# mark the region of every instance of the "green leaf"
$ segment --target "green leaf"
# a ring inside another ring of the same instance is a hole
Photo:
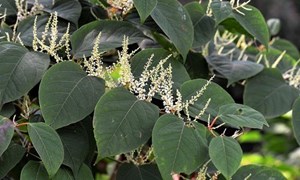
[[[152,140],[153,144],[154,152],[158,166],[162,175],[163,179],[172,179],[171,174],[174,173],[183,173],[190,174],[196,170],[201,165],[208,160],[207,153],[207,144],[206,137],[204,136],[206,129],[203,125],[197,124],[186,125],[183,121],[176,116],[167,114],[160,117],[154,127],[152,134]]]
[[[13,0],[0,0],[0,4],[1,4],[0,8],[0,12],[3,16],[5,14],[6,16],[15,15],[16,15],[18,11],[17,12],[16,2]]]
[[[272,43],[271,47],[272,47],[281,51],[286,51],[286,53],[296,60],[300,58],[300,56],[299,52],[297,48],[294,44],[287,40],[283,39],[274,39],[276,40]]]
[[[135,78],[139,78],[142,73],[144,69],[145,64],[146,64],[151,56],[151,55],[155,55],[152,59],[152,64],[149,69],[150,69],[156,66],[161,60],[166,58],[170,53],[169,51],[159,48],[148,48],[136,54],[132,59],[132,65],[131,63],[132,72]],[[164,65],[165,69],[170,63],[172,67],[172,79],[174,83],[173,85],[174,89],[178,89],[183,83],[189,80],[190,80],[190,78],[184,66],[176,59],[172,57],[170,57],[166,62]]]
[[[208,118],[208,114],[212,115],[213,116],[217,116],[219,107],[226,104],[234,103],[234,101],[230,95],[221,87],[217,84],[212,82],[206,89],[203,94],[193,105],[189,106],[190,115],[194,117],[197,116],[204,107],[209,98],[211,98],[211,100],[202,118],[203,119],[207,120]],[[191,99],[192,96],[196,95],[196,92],[200,90],[207,82],[207,80],[201,79],[197,79],[189,81],[188,81],[183,84],[180,89],[181,95],[182,93],[183,103],[187,100]]]
[[[131,163],[124,163],[124,165],[123,163],[119,169],[118,168],[116,180],[162,180],[158,167],[154,164],[148,164],[137,166]]]
[[[292,124],[294,135],[299,145],[300,145],[300,110],[299,112],[300,108],[300,97],[298,97],[295,101],[294,106],[293,104],[292,120]]]
[[[8,119],[2,116],[0,116],[0,157],[3,154],[8,147],[12,139],[14,132],[14,125],[11,120]]]
[[[189,14],[193,23],[194,29],[194,39],[192,47],[195,48],[200,48],[212,39],[215,34],[216,30],[215,22],[213,18],[205,15],[205,12],[203,8],[200,3],[196,2],[192,2],[185,5],[185,8]]]
[[[94,180],[93,174],[91,170],[86,164],[82,164],[82,165],[79,170],[77,178],[79,180]]]
[[[57,172],[53,178],[50,179],[53,180],[74,180],[74,178],[72,174],[72,170],[71,172],[68,168],[64,167],[61,167]]]
[[[218,115],[222,120],[224,122],[234,126],[235,127],[242,127],[257,128],[262,129],[264,125],[269,126],[263,115],[257,111],[247,106],[239,104],[227,104],[220,107]]]
[[[0,116],[3,116],[9,118],[13,115],[14,115],[14,114],[16,110],[13,104],[14,103],[7,103],[6,105],[5,103],[0,111]]]
[[[73,23],[77,26],[78,25],[78,21],[81,14],[81,9],[82,11],[81,4],[76,0],[61,0],[57,1],[54,1],[55,3],[53,6],[52,2],[50,6],[44,6],[43,10],[44,11],[50,13],[58,12],[57,13],[58,17],[64,19]],[[40,3],[42,4],[44,5],[44,3]]]
[[[2,42],[0,45],[0,107],[5,103],[13,101],[19,98],[25,94],[35,86],[40,80],[42,76],[47,69],[49,65],[49,56],[42,53],[36,52],[30,52],[25,48],[17,44],[8,42]]]
[[[172,41],[179,52],[183,57],[185,59],[187,55],[189,50],[192,46],[194,34],[193,24],[188,13],[182,5],[176,0],[158,0],[158,2],[151,14],[151,16],[154,20],[159,26],[162,30],[170,39]]]
[[[272,65],[277,63],[277,60],[282,54],[284,52],[276,49],[271,49],[271,48],[267,51],[262,52],[262,53],[264,56],[264,60],[267,67],[272,67]],[[278,68],[282,74],[286,72],[288,70],[292,68],[296,62],[297,61],[290,56],[291,55],[286,54],[285,53],[279,62],[276,66],[276,68]]]
[[[8,172],[16,166],[23,157],[26,151],[25,152],[25,148],[20,145],[12,143],[2,155],[0,158],[0,165],[1,163],[0,170],[0,179],[2,179],[6,176]]]
[[[259,41],[266,47],[268,47],[269,37],[270,37],[268,29],[268,27],[263,16],[260,11],[256,8],[252,6],[248,5],[244,7],[252,10],[246,10],[242,8],[238,8],[238,10],[242,12],[244,14],[242,14],[237,11],[232,9],[231,4],[227,1],[214,0],[211,5],[212,10],[217,22],[217,24],[219,24],[225,20],[230,18],[234,18],[247,32],[253,36]]]
[[[228,57],[220,56],[215,53],[213,53],[206,58],[207,62],[217,71],[225,77],[228,81],[227,85],[229,85],[240,80],[246,79],[251,77],[257,74],[262,71],[264,67],[261,65],[254,62],[248,61],[241,61],[235,60],[237,61],[231,61]]]
[[[252,165],[247,165],[241,167],[232,178],[232,180],[239,180],[247,178],[247,180],[286,180],[286,179],[278,170],[268,167],[264,166]]]
[[[34,179],[39,180],[49,180],[49,177],[45,168],[41,162],[33,161],[31,160],[24,166],[21,172],[20,179],[21,180],[30,180]]]
[[[243,153],[241,148],[240,146],[236,140],[230,137],[220,137],[220,136],[212,139],[209,145],[209,155],[213,163],[218,170],[228,179],[238,170],[242,157]]]
[[[249,106],[260,112],[267,118],[273,118],[281,115],[291,110],[293,104],[295,99],[299,96],[299,91],[295,88],[288,85],[283,78],[279,70],[275,69],[264,69],[263,71],[254,77],[248,80],[245,86],[244,97],[244,104]]]
[[[240,11],[244,13],[244,15],[241,14],[236,11],[233,11],[233,17],[253,36],[259,41],[266,47],[268,47],[269,39],[270,36],[269,33],[268,27],[264,18],[260,11],[256,8],[252,6],[248,5],[244,6],[252,10],[246,10],[242,8],[239,8]]]
[[[55,175],[62,163],[64,158],[64,152],[63,145],[59,136],[56,131],[46,124],[44,123],[29,123],[27,127],[29,136],[35,149],[39,155],[50,177],[52,177]]]
[[[41,109],[45,122],[51,126],[55,129],[60,128],[79,121],[83,119],[92,112],[99,98],[101,97],[105,90],[104,80],[96,77],[87,76],[87,74],[83,71],[79,65],[73,62],[67,61],[55,65],[50,68],[46,73],[43,78],[40,85],[39,93],[39,97]]]
[[[278,34],[280,31],[281,27],[281,23],[280,19],[276,18],[270,18],[272,19],[268,19],[267,24],[269,28],[270,34],[270,35],[274,36]]]
[[[204,78],[208,78],[209,70],[208,65],[205,59],[201,53],[189,52],[189,53],[186,60],[185,64],[185,68],[191,78],[191,79]]]
[[[128,152],[135,149],[146,142],[150,138],[153,127],[155,123],[159,116],[159,111],[158,107],[150,103],[145,101],[139,100],[132,94],[127,90],[123,88],[116,88],[111,90],[107,93],[101,97],[95,109],[94,118],[94,133],[98,150],[98,155],[97,162],[102,158],[115,155],[122,153]]]
[[[81,124],[75,124],[58,130],[58,133],[62,141],[64,148],[64,159],[63,164],[71,168],[75,178],[77,176],[80,168],[89,152],[89,143],[88,136],[85,129],[84,128]]]
[[[91,55],[92,50],[95,43],[95,39],[101,31],[101,35],[99,49],[101,51],[105,51],[113,49],[122,46],[124,36],[129,37],[129,44],[137,43],[145,39],[145,37],[141,31],[128,22],[122,21],[102,20],[100,21],[95,21],[84,25],[72,34],[71,38],[71,42],[74,58],[81,58],[85,56],[87,57]]]
[[[157,4],[157,0],[133,0],[134,4],[134,5],[136,8],[139,14],[141,19],[141,23],[144,23],[146,19],[151,13]]]
[[[30,16],[25,19],[19,22],[17,29],[17,33],[15,34],[20,34],[20,38],[24,44],[25,46],[32,47],[33,35],[33,29],[35,18],[35,16]],[[45,31],[45,27],[47,23],[50,16],[46,14],[39,16],[37,16],[37,24],[36,22],[37,30],[37,36],[40,40],[42,36],[44,31]],[[66,31],[67,29],[68,23],[65,21],[60,20],[59,22],[58,20],[58,39],[60,39]],[[70,32],[72,33],[74,30],[75,29],[74,25],[71,24],[70,27]],[[46,37],[51,37],[49,36],[48,36]]]

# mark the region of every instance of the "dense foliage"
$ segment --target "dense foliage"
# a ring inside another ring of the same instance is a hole
[[[292,172],[284,176],[279,169],[257,164],[245,165],[242,161],[245,151],[240,145],[251,135],[257,135],[261,141],[263,134],[269,135],[274,126],[275,119],[292,110],[292,127],[296,141],[300,144],[300,104],[299,93],[300,85],[299,52],[293,44],[276,36],[280,28],[280,22],[273,18],[266,23],[260,11],[246,2],[211,0],[205,3],[193,2],[183,5],[177,0],[52,0],[0,0],[1,25],[0,32],[0,178],[25,180],[30,179],[118,179],[122,180],[195,178],[200,179],[274,179],[279,180],[298,176]]]

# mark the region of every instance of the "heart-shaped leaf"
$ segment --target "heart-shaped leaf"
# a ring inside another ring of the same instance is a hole
[[[33,161],[31,160],[24,166],[21,172],[20,179],[21,180],[30,180],[35,179],[44,180],[48,180],[49,178],[49,177],[45,168],[41,162]]]
[[[184,173],[189,174],[194,171],[207,160],[207,151],[206,128],[198,123],[191,124],[190,126],[186,125],[183,121],[176,116],[167,114],[160,117],[155,125],[153,130],[152,137],[154,152],[158,166],[162,175],[163,179],[172,179],[171,174],[176,173]]]
[[[64,159],[64,152],[63,145],[59,136],[55,130],[46,124],[44,123],[29,123],[27,127],[29,136],[35,149],[39,155],[50,177],[50,178],[54,176],[56,174]]]
[[[158,107],[148,102],[137,99],[136,97],[127,90],[123,88],[116,88],[111,90],[107,93],[101,97],[95,109],[94,118],[94,133],[98,150],[98,156],[97,161],[105,157],[116,155],[122,153],[128,152],[135,149],[146,142],[150,138],[153,127],[155,123],[159,116],[159,111]]]
[[[243,153],[241,148],[240,146],[236,140],[230,137],[220,137],[220,136],[212,139],[209,145],[209,155],[213,163],[218,170],[228,179],[238,170],[242,157]]]
[[[47,71],[42,80],[40,86],[39,93],[39,97],[41,109],[45,122],[51,126],[55,129],[60,128],[79,121],[83,119],[92,112],[97,102],[105,90],[104,80],[100,79],[100,78],[88,76],[81,68],[78,64],[69,61],[60,63],[53,66]]]
[[[247,178],[247,180],[286,180],[286,179],[278,170],[268,167],[264,166],[252,165],[247,165],[241,167],[232,178],[232,180],[239,180]]]

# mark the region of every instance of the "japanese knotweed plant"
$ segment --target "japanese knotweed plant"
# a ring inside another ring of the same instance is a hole
[[[26,180],[34,178],[39,179],[98,179],[107,178],[120,180],[133,179],[234,179],[261,179],[266,176],[275,179],[286,179],[279,171],[266,166],[244,164],[240,138],[254,129],[261,134],[269,133],[264,129],[273,125],[271,118],[280,116],[290,110],[295,99],[299,97],[299,70],[298,66],[299,52],[292,44],[277,37],[270,40],[269,28],[259,10],[245,2],[237,0],[224,1],[220,0],[210,0],[206,7],[200,2],[193,2],[183,5],[177,0],[128,0],[88,1],[66,0],[52,1],[0,0],[1,25],[0,30],[0,114],[0,179],[5,178]],[[297,132],[299,115],[297,110],[300,103],[296,101],[293,112],[293,130]],[[295,133],[295,137],[299,141],[300,133]],[[269,143],[262,138],[261,144]]]

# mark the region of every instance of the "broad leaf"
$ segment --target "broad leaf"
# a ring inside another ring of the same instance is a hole
[[[268,126],[268,124],[263,115],[257,111],[247,106],[239,104],[228,104],[220,107],[219,110],[218,116],[220,117],[222,121],[231,125],[235,127],[242,127],[257,128],[262,129],[263,125]]]
[[[60,63],[53,66],[47,71],[42,80],[40,86],[39,93],[39,97],[41,109],[44,118],[46,123],[56,129],[60,128],[79,121],[83,119],[92,112],[98,100],[104,92],[105,88],[104,81],[100,78],[88,76],[81,68],[78,64],[69,61]]]
[[[53,178],[50,179],[53,180],[73,180],[75,179],[73,175],[72,176],[72,171],[65,167],[61,167],[57,172]]]
[[[157,0],[158,2],[151,14],[151,16],[163,31],[170,39],[172,41],[179,52],[183,57],[185,59],[187,55],[189,50],[192,46],[194,34],[194,30],[192,22],[189,15],[183,6],[176,0]]]
[[[275,39],[273,43],[271,44],[271,48],[272,47],[281,51],[286,51],[286,53],[296,60],[300,58],[300,55],[298,50],[296,46],[289,41],[284,39]]]
[[[2,155],[0,158],[0,179],[2,179],[6,176],[8,172],[16,166],[23,157],[25,153],[25,148],[20,145],[16,144],[11,144],[7,149]]]
[[[27,46],[32,47],[33,35],[33,29],[35,18],[35,16],[30,16],[25,19],[19,22],[17,29],[17,34],[20,34],[20,38],[26,47]],[[47,23],[50,16],[46,14],[39,16],[37,16],[37,21],[36,25],[37,31],[37,37],[40,39],[42,39],[43,32],[45,31],[45,27]],[[64,21],[60,20],[57,26],[58,30],[57,35],[60,39],[67,30],[68,23]],[[70,24],[70,33],[72,33],[75,29],[75,25]],[[46,37],[50,37],[48,32],[48,36]],[[46,42],[47,44],[47,39]]]
[[[248,61],[236,61],[238,60],[232,61],[228,57],[220,56],[214,53],[213,53],[206,58],[207,62],[217,71],[223,75],[227,80],[228,78],[228,82],[227,84],[229,85],[240,80],[246,79],[251,77],[257,74],[263,70],[263,66],[254,62]]]
[[[144,23],[146,19],[151,13],[157,4],[157,0],[133,0],[134,4],[134,5],[136,8],[140,16],[141,22],[142,23]]]
[[[285,54],[282,56],[282,55],[283,51],[282,51],[275,49],[271,48],[267,51],[261,53],[264,55],[264,59],[262,63],[264,62],[265,63],[267,67],[273,67],[277,63],[276,68],[278,68],[282,74],[286,72],[288,70],[292,68],[296,62],[297,61],[290,56],[291,55]],[[281,55],[282,57],[278,63],[277,59],[280,58],[280,57]]]
[[[7,103],[6,105],[5,103],[0,111],[0,116],[3,116],[9,118],[13,115],[14,115],[14,114],[16,110],[13,104],[14,103]]]
[[[239,12],[236,10],[232,9],[231,4],[227,1],[214,0],[211,5],[212,10],[218,24],[222,22],[226,19],[233,18],[250,34],[263,44],[264,46],[268,47],[269,37],[270,37],[267,24],[266,23],[263,16],[259,10],[253,6],[247,5],[245,7],[252,10],[246,10],[242,8],[238,8]]]
[[[247,180],[286,180],[286,179],[278,170],[268,167],[264,166],[252,165],[247,165],[241,167],[232,178],[232,180],[239,180],[247,178]]]
[[[8,119],[2,116],[0,116],[0,157],[3,154],[8,147],[12,139],[14,132],[14,125],[11,120]]]
[[[193,172],[208,159],[207,154],[207,141],[205,136],[206,132],[206,128],[198,123],[187,125],[180,119],[176,116],[167,114],[160,117],[154,127],[152,135],[152,140],[153,144],[154,152],[158,166],[162,175],[163,179],[172,179],[171,174],[174,173],[184,173],[189,174]]]
[[[52,2],[50,6],[45,5],[43,11],[45,11],[51,13],[57,12],[58,17],[69,21],[73,23],[77,26],[78,25],[78,21],[81,14],[81,9],[82,11],[81,4],[76,0],[58,0],[57,2],[56,0],[53,6]]]
[[[79,170],[77,178],[79,180],[83,179],[86,180],[94,180],[93,174],[91,170],[86,164],[82,164],[82,165]]]
[[[73,33],[71,37],[71,42],[73,53],[75,58],[79,58],[86,57],[90,56],[97,36],[101,31],[101,36],[100,40],[99,49],[101,51],[105,51],[113,49],[122,46],[124,36],[129,37],[129,44],[137,43],[145,39],[145,37],[142,32],[135,27],[131,24],[129,22],[121,21],[101,20],[103,21],[95,21],[82,26],[82,27]]]
[[[206,110],[204,116],[203,114],[202,119],[207,120],[208,118],[208,114],[212,115],[213,116],[217,116],[219,107],[226,104],[234,103],[234,101],[230,95],[221,87],[215,83],[211,82],[206,89],[203,94],[194,104],[189,106],[190,115],[194,117],[198,115],[200,112],[205,106],[207,101],[211,98],[211,100]],[[189,81],[188,81],[183,84],[180,89],[181,95],[182,93],[183,103],[187,100],[191,99],[191,97],[196,95],[196,92],[200,90],[207,82],[207,80],[201,79],[197,79]]]
[[[40,80],[42,76],[47,69],[49,65],[49,58],[47,55],[37,52],[29,52],[26,48],[14,43],[2,42],[0,45],[0,107],[5,103],[13,101],[19,98],[25,94],[35,86]]]
[[[185,5],[185,8],[188,12],[190,16],[193,23],[194,29],[194,35],[193,48],[200,48],[212,39],[215,34],[216,30],[215,22],[213,18],[205,15],[205,11],[202,7],[198,2],[192,2]]]
[[[81,124],[74,124],[76,125],[66,127],[58,130],[58,133],[62,141],[64,148],[64,159],[63,164],[71,168],[73,173],[76,178],[78,173],[89,151],[89,143],[88,136],[84,128]]]
[[[62,163],[64,158],[64,152],[63,145],[59,136],[56,131],[46,124],[44,123],[29,123],[27,127],[29,136],[35,149],[39,155],[50,177],[52,177],[55,175]]]
[[[208,78],[209,74],[209,69],[208,64],[205,59],[201,53],[189,52],[189,53],[186,60],[185,64],[185,68],[189,75],[191,79],[204,78],[202,79]]]
[[[281,115],[291,110],[293,104],[295,99],[299,96],[299,91],[295,88],[288,85],[283,78],[280,72],[276,69],[266,69],[254,77],[248,80],[245,87],[244,96],[244,104],[249,106],[260,112],[267,118],[273,118]]]
[[[16,2],[13,0],[0,0],[0,5],[1,3],[0,10],[1,15],[5,15],[3,14],[7,15],[5,16],[16,15],[18,11],[17,12]]]
[[[98,150],[98,156],[97,161],[105,157],[116,155],[122,153],[128,152],[135,149],[141,145],[147,142],[151,135],[152,129],[159,115],[159,111],[158,107],[150,103],[145,101],[139,100],[132,94],[127,90],[123,88],[116,88],[111,90],[107,93],[101,97],[95,109],[94,118],[94,132]]]
[[[136,54],[132,59],[132,65],[131,63],[132,72],[135,78],[139,78],[141,75],[144,69],[145,64],[146,64],[151,56],[152,55],[154,55],[152,59],[152,65],[148,68],[150,69],[156,66],[161,60],[166,58],[170,53],[169,51],[159,48],[148,48]],[[171,64],[172,68],[172,79],[174,83],[173,85],[174,89],[178,89],[184,82],[190,80],[190,78],[184,66],[176,59],[172,57],[170,57],[163,66],[166,68]]]
[[[209,155],[213,163],[218,170],[228,179],[238,170],[242,157],[243,153],[241,148],[237,141],[234,139],[230,137],[220,137],[220,136],[212,139],[209,145]]]
[[[31,160],[24,166],[21,172],[20,179],[21,180],[30,180],[34,179],[39,180],[49,180],[49,177],[45,168],[41,162],[33,161]]]
[[[298,97],[295,102],[293,106],[292,119],[292,124],[294,135],[299,145],[300,145],[300,98]]]
[[[117,172],[116,179],[117,180],[162,180],[158,167],[154,164],[147,164],[139,166],[133,164],[125,163],[121,165]]]

